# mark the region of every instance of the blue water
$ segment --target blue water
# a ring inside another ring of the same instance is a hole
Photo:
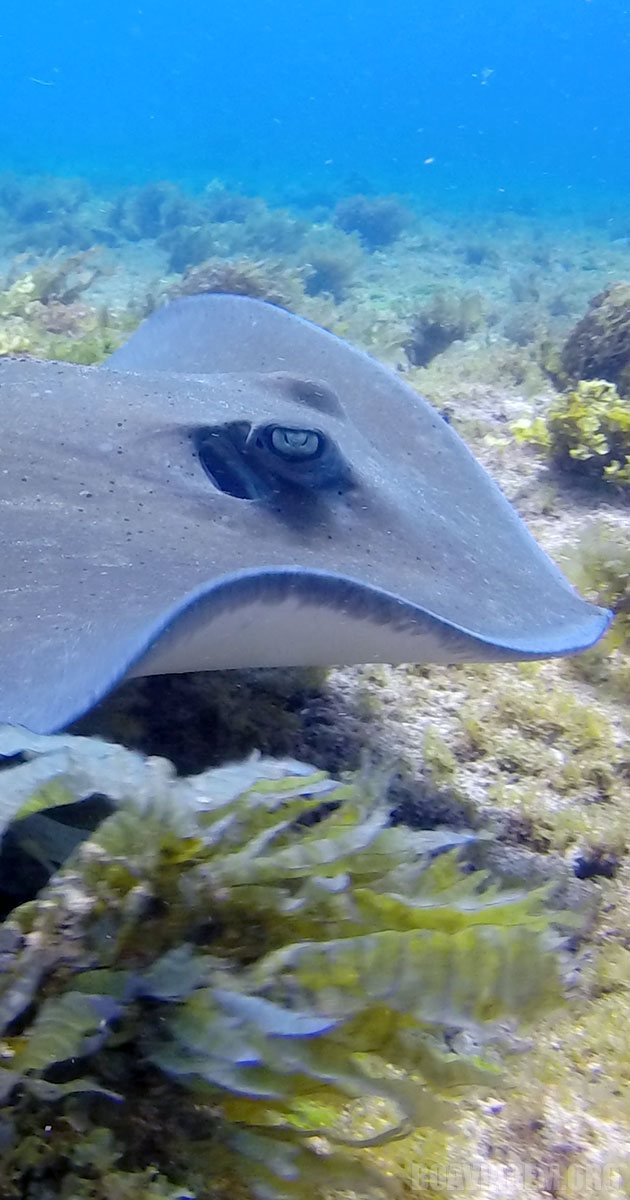
[[[228,0],[34,0],[3,0],[0,22],[0,168],[81,173],[116,183],[158,177],[203,184],[216,175],[252,189],[289,197],[296,188],[407,189],[438,201],[466,203],[475,197],[517,207],[579,199],[604,209],[621,203],[630,191],[630,104],[630,6],[622,0]]]

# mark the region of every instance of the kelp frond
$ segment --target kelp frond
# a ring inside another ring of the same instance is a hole
[[[110,1167],[131,1180],[126,1195],[168,1194],[168,1182],[203,1200],[218,1196],[303,1197],[351,1188],[362,1195],[389,1187],[371,1153],[389,1141],[448,1123],[463,1088],[496,1077],[496,1064],[448,1049],[454,1031],[467,1030],[486,1042],[506,1017],[528,1016],[559,997],[557,965],[539,894],[499,893],[482,872],[463,873],[457,850],[475,835],[391,828],[382,779],[364,776],[343,785],[298,763],[260,759],[178,780],[167,763],[88,739],[35,737],[11,729],[0,733],[0,754],[27,756],[0,775],[0,819],[14,828],[54,804],[104,793],[117,807],[37,900],[18,910],[5,926],[0,990],[0,1103],[15,1136],[0,1144],[0,1198],[19,1196],[26,1178],[25,1131],[48,1129],[42,1178],[69,1178],[77,1196],[101,1170],[78,1146],[92,1143]],[[132,1184],[151,1167],[156,1190],[134,1191]]]

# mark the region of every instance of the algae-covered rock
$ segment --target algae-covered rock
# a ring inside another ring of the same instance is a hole
[[[254,260],[246,257],[231,259],[211,258],[186,272],[181,281],[170,290],[170,295],[174,297],[207,293],[224,293],[249,296],[266,300],[282,307],[293,308],[304,294],[301,272],[296,268],[288,266],[279,259]]]
[[[630,282],[620,282],[610,287],[593,298],[586,313],[569,336],[562,351],[562,366],[571,380],[604,380],[616,385],[621,395],[630,395]]]
[[[277,757],[294,751],[304,705],[323,683],[324,673],[318,669],[289,668],[204,672],[147,677],[128,680],[75,723],[71,732],[84,736],[99,736],[145,753],[167,756],[181,774],[190,774],[224,762],[241,758],[255,750]]]

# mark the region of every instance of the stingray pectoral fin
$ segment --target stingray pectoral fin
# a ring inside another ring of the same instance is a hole
[[[577,596],[455,432],[400,377],[326,331],[246,296],[191,297],[153,316],[105,368],[0,358],[3,422],[11,436],[0,440],[0,719],[46,733],[69,724],[130,674],[260,666],[524,659],[573,653],[594,643],[605,629],[610,616]]]
[[[521,635],[510,642],[482,637],[404,599],[352,579],[323,572],[279,569],[234,575],[196,593],[161,621],[128,673],[132,676],[234,668],[349,665],[368,662],[420,662],[443,663],[522,660],[573,654],[589,647],[603,635],[611,620],[610,612],[582,600],[569,590],[566,616],[551,633],[547,625],[537,629],[534,619],[528,636]]]
[[[13,661],[0,670],[0,695],[5,697],[2,720],[44,734],[56,732],[79,718],[128,677],[233,668],[347,665],[370,662],[445,663],[522,660],[570,654],[584,650],[600,638],[610,622],[611,614],[584,601],[565,585],[558,583],[553,623],[536,621],[534,613],[528,626],[520,622],[518,634],[509,640],[469,631],[412,602],[348,577],[327,572],[278,567],[230,574],[207,582],[150,618],[146,609],[104,610],[100,623],[75,621],[61,632],[52,625],[39,632],[38,655],[33,655],[28,641],[13,640]]]

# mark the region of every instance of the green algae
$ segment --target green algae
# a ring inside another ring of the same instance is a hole
[[[546,849],[565,851],[577,845],[618,854],[627,850],[627,783],[630,771],[630,748],[618,735],[607,716],[596,704],[586,706],[567,685],[545,683],[545,669],[535,664],[526,664],[513,669],[498,689],[485,686],[482,674],[477,674],[461,712],[463,754],[487,761],[489,772],[487,795],[490,802],[520,814],[531,825],[533,843]]]
[[[552,403],[545,416],[536,418],[532,421],[521,420],[512,424],[512,431],[519,441],[535,445],[561,470],[586,478],[624,487],[630,486],[630,401],[621,397],[614,385],[603,380],[587,381],[583,380]]]
[[[609,647],[602,659],[603,677],[593,686],[579,686],[581,658],[565,662],[503,667],[407,668],[407,698],[422,722],[426,714],[440,731],[439,740],[454,756],[456,765],[448,786],[477,797],[478,820],[493,821],[503,837],[494,866],[510,875],[512,852],[531,857],[533,877],[541,870],[580,919],[581,933],[575,948],[570,1005],[550,1020],[538,1021],[526,1054],[510,1059],[509,1086],[494,1102],[479,1105],[449,1148],[447,1160],[454,1170],[437,1165],[434,1175],[450,1196],[496,1197],[517,1192],[532,1199],[550,1193],[564,1200],[596,1194],[610,1200],[625,1196],[630,1180],[627,1151],[630,999],[628,832],[630,825],[630,743],[627,711],[611,688],[608,663],[621,652]],[[615,559],[602,544],[604,562]],[[431,762],[433,734],[427,745]]]
[[[481,1140],[491,1139],[494,1156],[518,1180],[528,1180],[534,1185],[527,1195],[552,1194],[560,1200],[575,1200],[580,1196],[598,1196],[605,1200],[622,1200],[630,1185],[627,1130],[630,1063],[630,953],[627,943],[630,885],[627,867],[615,881],[602,884],[601,915],[587,954],[582,957],[581,968],[570,1004],[550,1022],[541,1022],[524,1061],[513,1060],[509,1090],[495,1112],[477,1117],[475,1136]]]
[[[625,526],[603,519],[591,523],[586,530],[578,548],[567,557],[567,571],[574,584],[588,597],[610,608],[616,616],[605,638],[597,645],[570,663],[569,670],[575,678],[586,681],[611,698],[627,703],[630,699],[630,535]]]
[[[128,311],[115,313],[86,304],[84,298],[103,273],[93,253],[83,252],[68,256],[59,256],[38,262],[28,270],[20,271],[25,264],[19,259],[0,294],[0,355],[27,353],[42,358],[65,360],[86,365],[101,362],[120,345],[137,322],[138,317]]]
[[[29,738],[11,731],[5,754],[22,745],[33,759],[4,772],[3,819],[22,819],[25,772],[39,788],[39,801],[29,798],[29,818],[53,785],[65,787],[75,801],[98,788],[119,805],[41,896],[4,925],[0,1075],[0,1197],[45,1196],[58,1185],[62,1196],[170,1195],[292,1197],[351,1189],[370,1195],[396,1185],[405,1153],[388,1158],[386,1147],[419,1132],[435,1153],[462,1094],[476,1086],[497,1087],[498,1022],[509,1014],[530,1018],[559,999],[558,965],[539,893],[500,893],[483,872],[463,872],[452,849],[472,836],[391,828],[381,780],[364,776],[345,786],[291,763],[258,760],[177,781],[167,764],[91,740]],[[446,1031],[485,1029],[497,1044],[486,1056],[449,1050]]]
[[[582,591],[613,611],[615,619],[601,653],[620,649],[630,654],[630,530],[624,525],[619,526],[600,520],[588,529],[570,563],[571,572],[577,587]]]

